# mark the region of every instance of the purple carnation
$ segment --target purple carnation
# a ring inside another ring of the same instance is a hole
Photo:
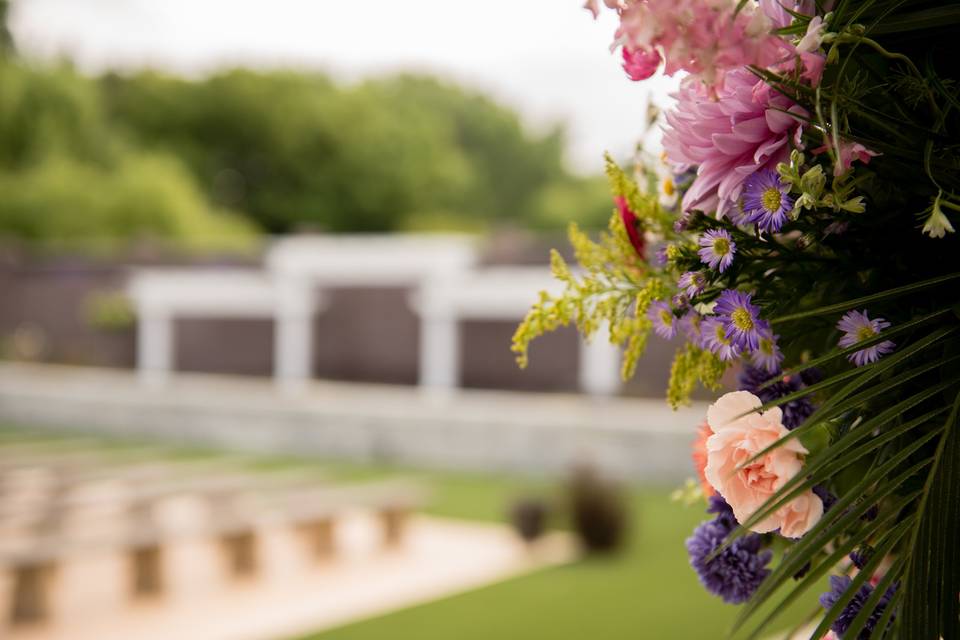
[[[783,380],[779,380],[763,388],[760,388],[770,380],[780,375],[779,370],[771,374],[761,369],[750,366],[744,366],[739,376],[738,383],[738,388],[754,394],[765,404],[776,400],[804,388],[799,376],[790,376]],[[807,395],[779,406],[783,414],[782,423],[788,429],[793,429],[801,425],[814,411],[814,406]]]
[[[823,509],[824,513],[828,512],[837,501],[837,496],[835,495],[823,485],[817,484],[812,487],[812,492],[820,498],[823,504]]]
[[[697,573],[701,582],[708,591],[719,596],[727,603],[736,604],[746,601],[756,590],[770,572],[766,567],[772,557],[772,551],[761,549],[762,537],[757,534],[748,534],[737,539],[715,557],[708,561],[715,550],[720,547],[736,525],[732,512],[721,497],[711,501],[708,511],[719,514],[714,520],[701,523],[687,540],[686,545],[691,565]]]
[[[721,272],[725,271],[730,265],[736,252],[736,246],[727,230],[708,230],[697,240],[700,247],[698,253],[702,262]]]
[[[742,194],[743,222],[754,223],[762,230],[770,232],[778,232],[786,221],[794,203],[789,194],[790,187],[783,182],[777,172],[770,169],[761,169],[750,176],[745,180]]]
[[[891,325],[884,318],[869,319],[866,309],[861,312],[853,310],[845,314],[837,324],[837,328],[845,333],[838,342],[839,347],[847,348],[874,337]],[[848,358],[854,365],[858,367],[875,362],[883,355],[894,351],[895,345],[892,341],[885,340],[849,354]]]
[[[728,289],[721,293],[713,310],[724,324],[727,338],[740,349],[753,351],[758,349],[762,330],[769,331],[759,317],[759,307],[751,303],[751,294],[732,289]]]
[[[669,340],[676,336],[678,329],[678,320],[675,316],[669,304],[662,301],[653,302],[648,310],[648,317],[653,323],[653,329],[660,337]]]
[[[873,587],[864,583],[831,625],[832,630],[841,638],[843,637],[873,592]],[[828,611],[833,607],[851,586],[853,580],[848,576],[830,576],[830,591],[821,595],[819,599],[820,604]],[[896,586],[891,586],[880,599],[875,609],[871,612],[863,629],[858,636],[858,640],[869,640],[873,631],[896,590]]]

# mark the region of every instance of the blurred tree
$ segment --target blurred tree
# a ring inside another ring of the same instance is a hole
[[[15,52],[15,44],[11,33],[8,28],[9,0],[0,0],[0,58],[7,57]]]
[[[110,75],[102,81],[111,118],[124,125],[133,140],[184,158],[214,201],[246,212],[264,229],[278,234],[301,228],[317,228],[335,231],[368,231],[418,227],[434,220],[444,227],[472,228],[501,220],[524,226],[540,216],[541,191],[560,180],[581,202],[597,192],[569,177],[562,164],[563,132],[557,128],[538,138],[526,132],[516,114],[484,97],[431,78],[407,75],[376,79],[341,89],[320,74],[230,71],[196,83],[148,72],[128,77]],[[445,224],[447,215],[462,221]]]
[[[249,245],[255,235],[253,227],[237,216],[212,208],[190,172],[175,157],[141,153],[127,145],[106,120],[96,83],[81,76],[67,66],[45,69],[33,68],[18,61],[0,61],[0,194],[0,235],[43,245],[67,246],[71,248],[114,247],[132,239],[157,240],[188,248],[236,248]]]

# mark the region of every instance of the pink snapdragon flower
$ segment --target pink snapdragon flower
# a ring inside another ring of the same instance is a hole
[[[653,76],[662,61],[661,55],[656,49],[631,51],[629,47],[625,46],[622,48],[623,64],[623,68],[629,78],[634,81],[641,81],[649,78]]]
[[[589,11],[595,20],[599,15],[599,0],[586,0],[583,6],[583,8]],[[624,6],[624,2],[621,0],[603,0],[606,7],[610,9],[619,9]]]
[[[712,95],[723,88],[728,71],[750,65],[769,67],[788,56],[789,52],[783,39],[771,33],[773,25],[762,10],[752,3],[748,3],[737,13],[737,0],[640,0],[628,3],[620,12],[620,26],[616,33],[614,46],[623,45],[633,54],[641,50],[651,56],[658,49],[665,59],[665,74],[670,75],[684,71],[696,76],[707,86]]]
[[[834,177],[839,177],[847,173],[852,167],[853,162],[857,160],[864,164],[869,164],[871,158],[882,154],[875,152],[858,143],[844,140],[840,140],[839,147],[836,154],[837,160],[834,165],[833,173]],[[814,150],[813,153],[822,153],[833,146],[828,140],[828,143]]]
[[[808,115],[804,109],[785,96],[772,90],[747,69],[741,68],[727,72],[724,87],[713,100],[704,86],[693,78],[686,78],[675,96],[678,101],[675,108],[667,113],[663,144],[668,159],[678,172],[697,166],[697,176],[683,198],[683,211],[696,210],[728,216],[735,210],[745,180],[757,171],[763,169],[775,170],[777,163],[787,160],[790,150],[788,142],[792,136],[796,145],[800,146],[801,118]]]

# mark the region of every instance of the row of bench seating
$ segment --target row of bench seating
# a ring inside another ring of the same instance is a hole
[[[262,534],[280,528],[295,534],[306,566],[310,560],[333,562],[337,557],[337,524],[343,515],[360,509],[378,514],[384,548],[400,545],[407,515],[419,507],[425,496],[417,484],[398,480],[339,485],[312,471],[255,471],[224,463],[191,460],[160,462],[141,456],[118,463],[95,451],[48,451],[0,442],[0,605],[7,611],[5,625],[18,626],[57,618],[56,581],[66,565],[94,557],[122,559],[128,568],[125,587],[130,603],[166,595],[172,583],[169,557],[180,544],[201,540],[218,553],[224,581],[258,579],[263,563]]]

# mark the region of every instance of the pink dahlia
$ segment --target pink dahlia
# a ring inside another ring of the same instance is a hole
[[[665,60],[665,74],[672,75],[682,70],[698,77],[713,92],[720,90],[724,85],[726,73],[747,65],[769,67],[787,57],[786,41],[770,32],[774,25],[761,9],[750,2],[737,12],[737,0],[643,0],[631,2],[620,10],[620,24],[614,44],[627,47],[632,55],[642,51],[651,56],[659,49]]]
[[[739,68],[727,72],[725,85],[714,100],[703,85],[692,78],[685,78],[677,95],[678,104],[666,114],[667,124],[662,142],[668,159],[680,172],[696,165],[698,174],[683,198],[683,211],[701,210],[707,213],[730,214],[738,202],[745,180],[760,169],[775,169],[777,164],[786,160],[790,151],[788,142],[792,135],[798,145],[802,118],[808,115],[804,109],[788,98],[772,90],[747,69]]]

